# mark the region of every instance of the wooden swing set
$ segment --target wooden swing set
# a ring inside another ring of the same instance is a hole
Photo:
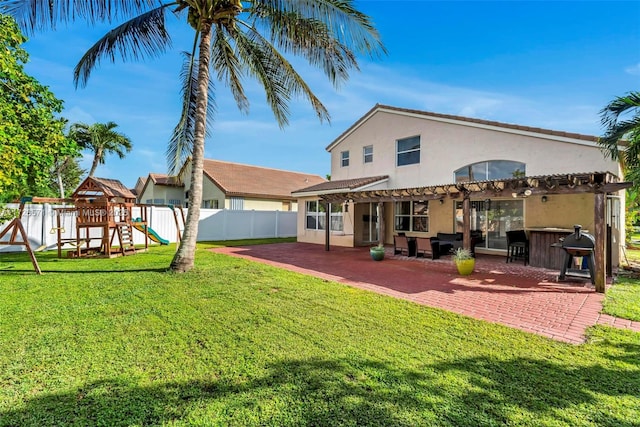
[[[72,258],[90,256],[115,257],[148,250],[150,230],[147,225],[147,205],[135,205],[135,195],[117,180],[89,177],[80,185],[71,198],[63,198],[25,197],[21,199],[17,215],[9,223],[0,234],[0,245],[13,245],[24,246],[30,258],[36,273],[42,274],[22,222],[26,203],[72,204],[68,206],[54,208],[56,215],[56,226],[51,228],[50,232],[57,234],[57,242],[58,258],[62,257],[63,245],[68,244],[75,248],[67,252],[67,256]],[[66,230],[64,217],[75,215],[75,237],[68,238],[62,237]],[[145,234],[145,248],[136,249],[133,242],[133,231],[134,227]],[[184,225],[184,214],[181,207],[169,206],[172,210],[178,233],[177,240],[179,245],[181,238],[181,234],[179,226],[178,211]],[[134,206],[140,208],[140,217],[134,220],[132,215]],[[90,244],[95,240],[100,240],[100,245],[95,247]],[[1,241],[9,232],[10,236],[8,241]],[[102,231],[92,235],[91,231],[96,229]]]

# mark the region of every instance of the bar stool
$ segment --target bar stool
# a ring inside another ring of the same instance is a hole
[[[506,231],[507,241],[507,255],[506,262],[508,263],[520,259],[524,260],[524,265],[527,265],[529,261],[529,242],[525,230]]]

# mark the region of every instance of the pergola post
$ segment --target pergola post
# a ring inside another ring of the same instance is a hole
[[[470,199],[469,195],[465,192],[463,200],[463,245],[464,249],[471,250],[470,227]]]
[[[377,207],[378,229],[378,240],[380,245],[384,245],[385,232],[384,211],[384,203],[382,202],[378,202]]]
[[[606,194],[598,191],[594,196],[594,231],[595,245],[594,252],[595,264],[594,268],[595,272],[595,286],[596,292],[603,293],[605,292],[606,277],[606,219]]]
[[[325,251],[329,251],[330,249],[330,217],[331,205],[332,204],[324,202],[325,210]]]

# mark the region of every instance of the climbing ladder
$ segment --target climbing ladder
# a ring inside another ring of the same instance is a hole
[[[129,223],[123,222],[116,223],[115,231],[112,236],[110,246],[113,246],[113,242],[117,234],[120,248],[120,252],[122,255],[126,255],[128,251],[130,253],[135,253],[135,248],[133,238],[133,226]]]

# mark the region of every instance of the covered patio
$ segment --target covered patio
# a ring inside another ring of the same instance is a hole
[[[531,267],[516,263],[505,264],[504,257],[478,254],[475,271],[471,276],[463,277],[459,276],[451,260],[446,258],[437,260],[393,255],[393,248],[387,247],[385,260],[381,262],[371,261],[368,247],[332,247],[331,251],[325,251],[322,246],[305,243],[283,243],[241,247],[227,247],[211,249],[216,252],[244,258],[386,295],[527,331],[565,342],[584,343],[586,328],[596,324],[606,324],[640,331],[640,323],[611,317],[600,313],[604,295],[596,292],[590,281],[577,279],[573,281],[557,282],[558,271]]]
[[[607,271],[611,269],[607,258],[612,249],[611,231],[608,222],[612,210],[607,208],[608,198],[631,186],[631,182],[620,182],[615,174],[608,172],[579,173],[514,177],[514,178],[483,181],[460,182],[451,184],[397,189],[360,189],[344,188],[344,182],[333,181],[316,186],[317,196],[326,203],[345,203],[356,204],[360,203],[377,204],[378,236],[380,244],[384,244],[388,236],[386,230],[389,225],[385,224],[385,204],[407,201],[437,201],[441,204],[446,200],[460,201],[462,206],[462,221],[463,247],[469,250],[471,243],[471,200],[485,200],[489,201],[493,198],[503,198],[524,199],[537,196],[546,198],[550,195],[566,196],[584,194],[593,194],[593,220],[594,230],[590,230],[595,239],[595,248],[594,283],[597,292],[604,293],[607,277]],[[329,251],[331,244],[331,234],[329,227],[325,227],[325,249]],[[330,222],[330,208],[325,208],[326,224]],[[382,183],[388,177],[374,177]],[[545,240],[543,250],[547,250],[549,242]],[[305,192],[311,192],[315,187],[309,187]],[[580,208],[574,205],[573,211]]]

